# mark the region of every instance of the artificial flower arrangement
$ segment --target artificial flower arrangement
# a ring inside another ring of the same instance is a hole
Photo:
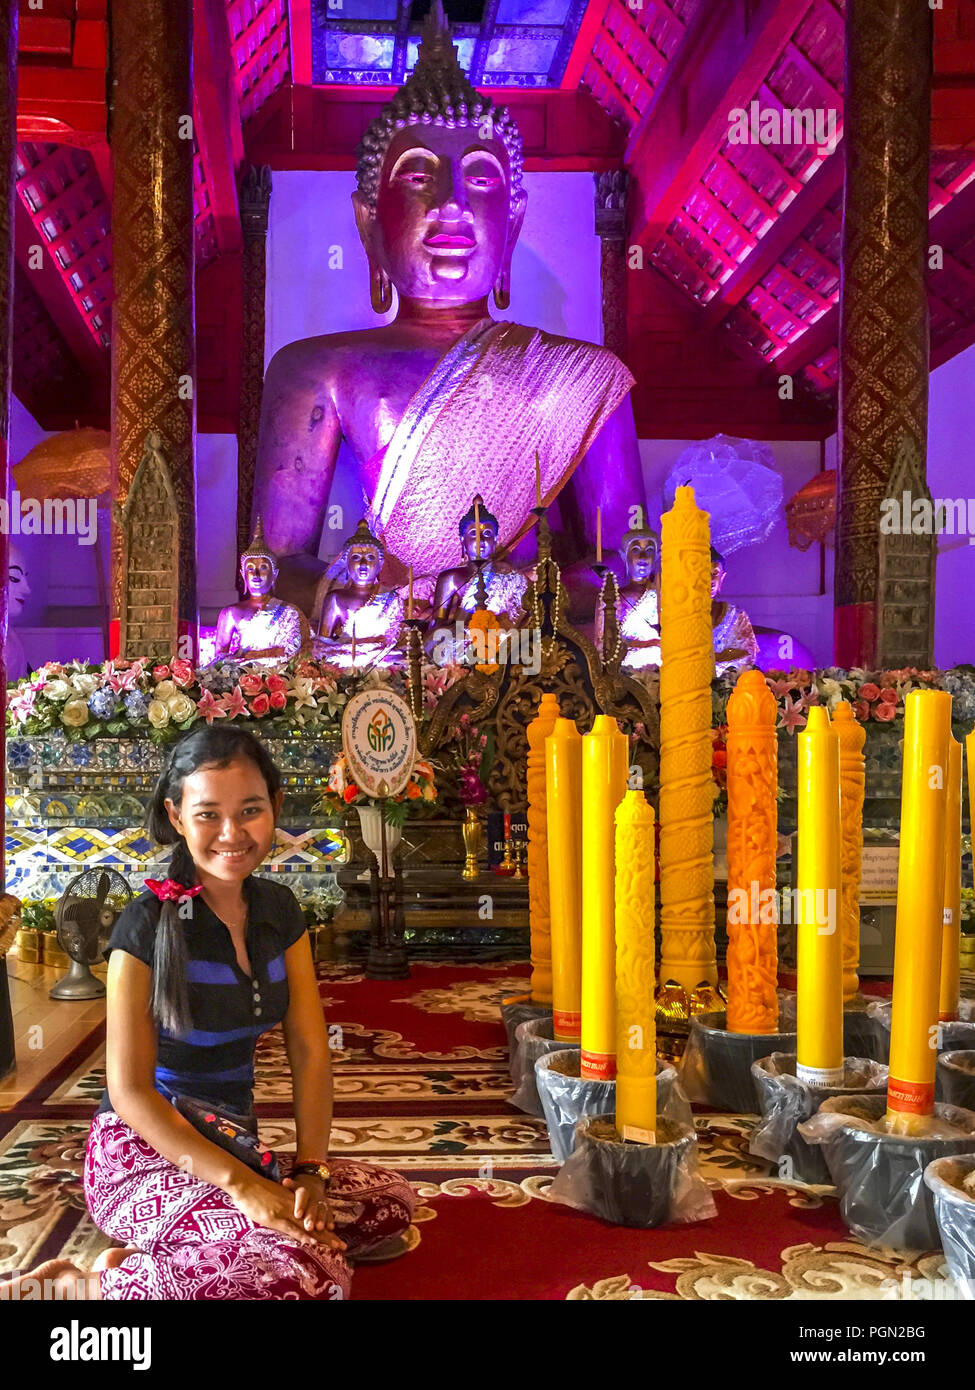
[[[36,735],[59,729],[69,740],[146,735],[153,743],[168,743],[204,719],[210,725],[216,720],[259,721],[265,737],[303,726],[336,728],[351,691],[363,684],[362,676],[299,656],[273,670],[227,661],[200,670],[181,658],[154,665],[146,659],[113,659],[100,665],[48,663],[9,689],[6,728],[11,734]],[[368,683],[395,686],[398,674],[377,668],[368,675]]]
[[[412,804],[419,809],[435,803],[438,795],[433,768],[430,762],[417,758],[405,788],[401,793],[385,800],[385,819],[388,824],[402,826]],[[316,808],[332,814],[344,813],[350,807],[376,804],[376,800],[360,788],[352,778],[346,757],[343,752],[332,762],[326,789]]]
[[[451,744],[452,766],[457,778],[457,796],[463,806],[470,807],[482,804],[488,800],[487,779],[493,755],[493,737],[472,724],[469,713],[465,712],[460,717],[454,738]]]

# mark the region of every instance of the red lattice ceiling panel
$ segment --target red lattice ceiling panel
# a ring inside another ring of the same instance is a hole
[[[13,389],[21,403],[40,421],[45,421],[52,407],[69,413],[80,407],[84,386],[78,366],[62,336],[26,275],[17,266],[14,278],[13,324]]]
[[[689,26],[702,8],[703,0],[642,0],[642,5],[628,5],[619,0],[609,0],[600,30],[593,44],[593,51],[583,70],[582,80],[607,112],[630,127],[636,125],[644,115],[683,42]]]
[[[290,54],[287,0],[227,0],[227,13],[230,30],[232,52],[236,68],[242,122],[247,122],[290,75]]]
[[[218,251],[216,229],[204,164],[198,147],[194,152],[193,169],[193,199],[194,205],[195,251],[197,268],[204,266],[216,257]]]
[[[47,254],[51,257],[91,336],[103,348],[109,347],[110,307],[113,296],[111,277],[111,211],[90,153],[84,149],[27,142],[17,146],[17,191],[32,220]]]

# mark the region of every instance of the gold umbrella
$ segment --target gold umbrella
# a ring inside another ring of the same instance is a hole
[[[81,428],[57,434],[35,445],[12,470],[13,486],[21,496],[44,500],[50,498],[93,498],[108,492],[111,480],[110,450],[111,438],[109,433],[91,428]]]

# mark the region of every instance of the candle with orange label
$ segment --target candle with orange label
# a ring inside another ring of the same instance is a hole
[[[958,1018],[960,990],[961,831],[962,781],[962,744],[952,737],[949,742],[945,843],[945,871],[943,895],[942,940],[940,978],[939,1021],[950,1021]]]
[[[578,1045],[580,1041],[581,1013],[582,923],[582,739],[573,720],[558,718],[545,743],[552,979],[553,1025],[554,1039]]]
[[[613,717],[597,714],[591,731],[582,739],[582,887],[581,1078],[589,1080],[612,1080],[616,1073],[615,996],[615,812],[626,791],[628,764],[628,741]]]
[[[654,1144],[656,1125],[656,1028],[654,995],[655,975],[655,894],[654,813],[642,790],[629,789],[616,809],[616,883],[615,890],[616,938],[616,1055],[617,1061],[616,1128],[624,1140]]]
[[[921,1134],[928,1128],[934,1105],[939,1005],[950,727],[952,699],[946,691],[910,690],[905,701],[902,788],[887,1120],[892,1133]]]

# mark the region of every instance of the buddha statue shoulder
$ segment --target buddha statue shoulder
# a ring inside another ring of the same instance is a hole
[[[754,665],[758,655],[758,642],[751,622],[745,610],[719,598],[726,574],[723,558],[719,552],[711,547],[711,573],[712,619],[716,674],[722,674],[733,667]]]
[[[370,526],[399,560],[420,575],[434,576],[455,563],[451,517],[475,490],[496,500],[499,545],[507,549],[533,525],[534,479],[530,461],[537,450],[544,503],[571,488],[574,543],[581,550],[593,542],[596,508],[601,506],[604,526],[619,524],[644,491],[629,393],[634,380],[624,364],[606,348],[489,316],[488,296],[502,313],[509,305],[512,254],[525,216],[521,139],[511,114],[474,89],[460,68],[439,0],[426,20],[415,71],[366,131],[358,155],[354,212],[368,262],[372,308],[385,318],[396,302],[395,317],[375,327],[308,338],[282,348],[267,368],[253,503],[281,560],[288,596],[310,612],[316,583],[325,566],[317,558],[341,441],[345,440],[356,460]]]
[[[344,571],[338,583],[330,589],[324,600],[318,636],[314,644],[315,655],[330,664],[348,667],[401,660],[397,647],[404,616],[403,600],[397,589],[380,585],[380,577],[387,550],[382,540],[370,531],[367,521],[363,518],[341,552]]]
[[[215,661],[227,658],[254,661],[284,661],[308,647],[310,635],[306,619],[297,607],[277,597],[274,591],[279,572],[276,557],[267,545],[261,520],[258,518],[252,542],[240,557],[240,572],[246,593],[242,600],[223,609],[218,618],[214,654]]]

